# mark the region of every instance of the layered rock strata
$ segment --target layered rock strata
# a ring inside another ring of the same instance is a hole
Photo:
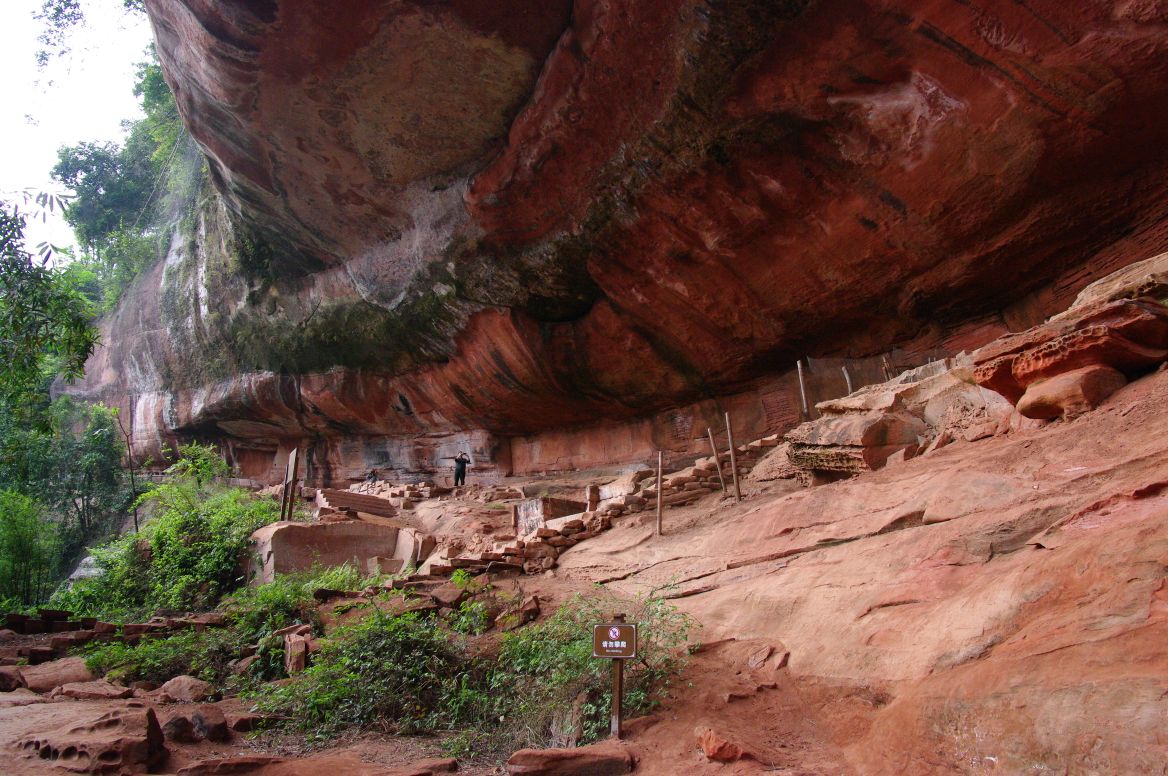
[[[807,481],[853,475],[882,468],[892,459],[903,460],[930,449],[935,449],[955,439],[975,440],[995,433],[1008,425],[1012,409],[1010,404],[992,391],[974,384],[971,357],[964,355],[936,362],[906,372],[888,382],[865,387],[845,397],[816,404],[818,418],[800,425],[785,435],[790,463],[802,471]]]
[[[1092,278],[1167,244],[1168,34],[1155,4],[947,5],[915,0],[707,4],[700,0],[473,3],[365,2],[146,0],[165,73],[192,134],[208,156],[215,192],[104,328],[104,342],[79,393],[124,407],[143,456],[177,437],[228,438],[264,450],[314,439],[326,482],[351,440],[374,439],[383,452],[407,447],[400,440],[483,431],[503,438],[634,418],[748,389],[804,356],[875,354],[899,342],[948,355],[1042,320]]]
[[[1015,335],[1004,337],[978,350],[974,355],[976,365],[974,376],[978,383],[1001,394],[1016,405],[1020,413],[1031,418],[1073,417],[1093,409],[1133,378],[1168,360],[1168,253],[1135,264],[1086,288],[1072,307],[1044,324]]]

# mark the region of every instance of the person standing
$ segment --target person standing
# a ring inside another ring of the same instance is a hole
[[[460,452],[454,459],[454,485],[457,487],[465,485],[466,470],[470,460],[468,455],[464,452]]]

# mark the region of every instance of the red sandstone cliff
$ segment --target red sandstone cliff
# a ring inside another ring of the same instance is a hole
[[[798,357],[878,357],[851,367],[879,379],[880,353],[901,345],[908,363],[978,345],[1060,310],[1086,281],[1167,248],[1168,13],[1159,2],[843,2],[528,0],[488,3],[147,0],[165,70],[189,129],[207,153],[216,193],[202,205],[196,228],[177,231],[170,253],[111,317],[81,393],[127,407],[140,453],[155,453],[174,434],[227,438],[250,474],[271,478],[277,449],[311,443],[318,478],[349,477],[369,464],[421,471],[460,446],[497,468],[573,465],[540,447],[579,448],[557,428],[623,423],[592,435],[595,459],[632,459],[658,447],[687,451],[718,414],[712,399],[729,395],[743,431],[779,430],[798,421],[798,392],[783,374]],[[845,392],[820,373],[820,399]]]

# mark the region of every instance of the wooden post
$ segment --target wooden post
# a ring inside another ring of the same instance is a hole
[[[715,462],[722,491],[725,495],[727,488],[721,468],[720,456],[717,449],[711,428],[707,426],[707,431],[713,455]]]
[[[741,501],[741,494],[738,474],[737,470],[735,446],[731,428],[730,417],[729,413],[725,411],[724,416],[728,439],[730,461],[732,470],[733,481],[736,502]]]
[[[851,378],[846,365],[841,367],[841,368],[845,381],[848,394],[850,395],[854,391],[852,383]]]
[[[298,448],[294,448],[289,455],[284,486],[282,490],[281,509],[280,520],[291,520],[296,497],[295,492],[298,475]]]
[[[624,659],[613,659],[613,686],[611,706],[610,734],[612,738],[621,739],[622,735],[623,676],[623,669]],[[613,621],[617,623],[625,623],[625,616],[622,612],[613,615]]]
[[[658,455],[656,486],[657,487],[656,504],[656,536],[662,535],[662,504],[663,472],[663,452],[659,450]],[[622,662],[618,660],[617,663]]]
[[[803,419],[811,420],[806,391],[804,372],[802,362],[802,358],[796,362],[801,401],[801,407]],[[733,450],[733,445],[730,446]]]

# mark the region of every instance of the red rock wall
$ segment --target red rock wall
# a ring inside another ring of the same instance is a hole
[[[813,3],[593,0],[490,3],[353,2],[147,0],[165,73],[192,134],[206,152],[222,205],[210,205],[110,320],[80,393],[126,407],[141,454],[157,454],[175,435],[246,440],[404,438],[480,431],[501,438],[633,422],[679,407],[754,390],[802,357],[862,357],[890,350],[967,350],[1058,311],[1090,279],[1168,248],[1168,16],[1159,3],[951,2],[831,0]],[[640,450],[661,433],[623,429],[612,450]],[[520,453],[533,467],[561,457]]]

